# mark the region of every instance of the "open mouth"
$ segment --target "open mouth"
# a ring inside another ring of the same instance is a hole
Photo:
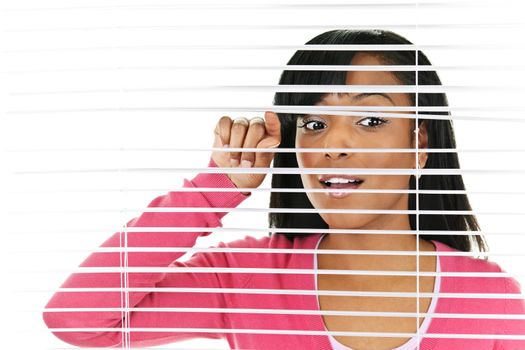
[[[319,180],[324,189],[357,189],[365,180],[352,176],[346,175],[323,175]],[[351,194],[350,192],[335,192],[327,192],[327,196],[335,198],[342,198],[347,196]]]
[[[355,188],[359,187],[364,181],[364,180],[355,177],[339,176],[323,176],[319,181],[323,187],[328,188],[336,189]]]

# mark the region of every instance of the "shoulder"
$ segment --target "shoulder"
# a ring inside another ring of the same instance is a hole
[[[255,236],[247,235],[242,238],[229,241],[221,241],[211,248],[220,248],[215,252],[209,252],[201,253],[208,257],[212,265],[236,268],[270,268],[285,267],[286,263],[282,256],[291,255],[291,251],[294,247],[294,242],[287,239],[284,235],[276,234],[269,236]],[[285,251],[274,251],[274,249],[290,249],[289,253]]]
[[[445,277],[448,273],[452,274],[456,273],[472,273],[472,276],[457,276],[447,277],[452,281],[454,292],[477,293],[515,294],[512,296],[485,300],[488,302],[498,303],[501,307],[505,309],[505,313],[525,313],[525,303],[521,295],[522,291],[521,284],[506,271],[501,265],[494,261],[470,256],[453,256],[440,253],[445,252],[462,252],[441,242],[434,242],[439,252],[442,268]],[[502,277],[497,275],[502,273]]]
[[[450,252],[462,252],[440,242],[434,242],[438,251],[443,273],[440,292],[465,294],[465,298],[446,298],[443,303],[450,312],[470,314],[488,314],[501,315],[501,317],[475,320],[475,326],[478,331],[507,336],[512,335],[525,336],[525,319],[521,318],[525,313],[525,301],[521,293],[522,288],[519,282],[511,276],[497,262],[471,256],[457,256],[446,254]],[[495,349],[524,349],[524,341],[497,339]],[[488,294],[487,297],[471,297],[477,294]]]
[[[275,262],[283,259],[290,260],[290,257],[297,259],[308,254],[297,254],[297,249],[313,249],[320,238],[320,234],[312,234],[305,237],[297,237],[291,240],[282,234],[274,234],[260,237],[247,235],[242,238],[230,241],[221,241],[215,245],[208,248],[220,248],[218,252],[205,252],[194,254],[207,256],[209,261],[228,263],[227,265],[234,267],[239,266],[243,264],[254,265],[258,263],[273,263],[273,265],[279,265]],[[272,251],[275,249],[284,249],[284,251]],[[284,258],[288,255],[288,259]],[[282,267],[286,267],[284,263]]]
[[[508,274],[498,263],[489,259],[479,258],[473,256],[463,255],[453,255],[456,253],[464,253],[441,242],[433,241],[437,249],[441,263],[443,278],[450,290],[457,292],[474,293],[513,293],[521,289],[519,282]]]
[[[272,236],[266,235],[267,236],[258,237],[247,235],[245,237],[227,242],[222,241],[217,244],[218,247],[227,248],[287,248],[292,247],[293,243],[288,240],[285,236],[277,234],[270,235]]]
[[[221,265],[230,267],[241,268],[252,268],[257,269],[261,268],[284,269],[308,269],[312,267],[313,263],[313,254],[299,253],[296,250],[303,249],[313,249],[318,241],[320,236],[319,234],[313,234],[302,237],[296,237],[292,240],[288,239],[284,234],[273,234],[269,236],[260,237],[246,236],[244,238],[231,241],[218,243],[218,248],[225,248],[225,252],[220,255]],[[237,274],[245,283],[254,278],[263,279],[279,277],[279,274],[275,275],[269,274],[256,274],[247,272]]]
[[[287,238],[284,234],[273,234],[270,236],[256,237],[247,235],[243,238],[227,242],[222,242],[218,243],[218,247],[231,248],[263,248],[300,249],[309,249],[314,248],[321,235],[317,234],[312,234],[302,237],[298,236],[291,240]]]
[[[466,253],[452,247],[442,242],[432,240],[435,246],[445,272],[505,272],[498,263],[484,258],[479,258],[469,255],[457,255],[454,253]]]

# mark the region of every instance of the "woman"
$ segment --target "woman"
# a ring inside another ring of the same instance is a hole
[[[456,349],[523,349],[525,341],[508,339],[510,335],[525,335],[524,319],[507,319],[508,314],[525,314],[524,300],[499,297],[474,298],[473,293],[520,293],[518,281],[507,277],[446,276],[458,272],[502,273],[502,268],[488,260],[443,254],[463,251],[488,250],[482,236],[454,232],[480,230],[474,215],[409,215],[406,210],[471,210],[467,195],[431,194],[408,195],[407,190],[416,188],[416,177],[405,174],[379,174],[377,169],[460,168],[456,153],[412,152],[351,152],[355,148],[456,148],[451,122],[436,113],[416,123],[411,110],[393,114],[380,111],[388,107],[447,106],[445,94],[418,94],[402,93],[377,92],[321,93],[276,93],[274,105],[330,106],[332,112],[303,114],[265,113],[265,119],[220,119],[215,130],[215,147],[246,148],[327,148],[322,152],[276,153],[270,152],[213,152],[209,167],[268,168],[273,160],[275,168],[291,168],[290,174],[273,174],[272,188],[327,189],[323,192],[272,192],[270,204],[271,208],[312,208],[320,213],[269,213],[270,226],[279,229],[319,229],[319,233],[282,232],[258,239],[251,237],[217,245],[222,248],[270,248],[268,252],[246,253],[233,251],[196,253],[186,262],[177,261],[183,252],[129,252],[125,260],[128,267],[152,267],[150,272],[72,274],[62,288],[113,288],[105,291],[57,292],[49,302],[43,319],[50,328],[75,328],[53,332],[58,338],[77,346],[144,346],[164,344],[196,337],[225,338],[233,349]],[[139,227],[219,227],[225,211],[210,212],[147,212],[128,223],[127,247],[192,247],[198,237],[211,232],[152,232]],[[233,208],[250,196],[249,189],[259,187],[265,174],[232,173],[228,174],[200,174],[183,185],[187,187],[239,188],[239,192],[171,192],[154,200],[149,207],[190,207]],[[415,72],[363,71],[287,71],[282,72],[280,85],[416,85]],[[416,65],[415,53],[408,51],[299,51],[292,57],[288,65]],[[337,30],[321,34],[307,43],[320,45],[361,44],[410,44],[406,39],[387,31],[353,31]],[[420,176],[418,189],[461,190],[465,189],[460,175]],[[122,266],[119,253],[93,253],[84,262],[81,267]],[[379,114],[335,113],[342,107],[380,106]],[[418,85],[440,85],[436,72],[418,72]],[[116,232],[102,247],[121,247],[124,235]],[[292,172],[296,168],[334,168],[329,173]],[[366,250],[406,251],[407,255],[365,254]],[[234,271],[193,271],[197,268],[242,268]],[[348,169],[376,169],[369,174],[344,172]],[[328,209],[376,210],[371,212],[332,212]],[[423,54],[418,52],[417,65],[431,64]],[[361,254],[336,254],[341,249],[359,250]],[[500,318],[481,318],[482,313],[503,314]],[[295,251],[272,253],[272,248],[291,249]],[[81,312],[83,307],[110,309]],[[416,259],[416,251],[432,253]],[[126,314],[119,309],[124,305],[132,309]],[[317,253],[298,251],[302,249],[318,249]],[[121,286],[132,288],[129,293],[121,292]],[[379,190],[349,192],[340,189]],[[393,270],[393,274],[372,273]],[[343,316],[332,311],[348,311]],[[447,313],[466,315],[445,317]],[[267,274],[259,268],[272,268]],[[413,234],[417,228],[425,234]],[[416,282],[416,272],[423,274]]]

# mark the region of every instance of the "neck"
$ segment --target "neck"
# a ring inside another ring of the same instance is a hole
[[[350,250],[358,250],[362,251],[371,250],[398,251],[435,251],[435,247],[432,243],[421,238],[418,240],[416,234],[378,233],[368,233],[340,234],[326,234],[319,245],[319,249]],[[416,255],[385,255],[369,254],[327,255],[323,254],[324,268],[331,269],[348,269],[416,271],[417,267]],[[366,230],[392,230],[411,231],[408,215],[396,215],[393,219],[391,214],[388,224],[383,224],[371,226],[367,226]],[[432,256],[426,257],[420,257],[420,264],[432,262],[436,259]]]
[[[365,230],[373,230],[378,232],[370,233],[340,234],[330,234],[328,238],[324,237],[330,242],[325,242],[335,249],[349,249],[372,250],[416,250],[417,246],[416,235],[404,233],[380,233],[383,231],[410,231],[411,229],[408,215],[384,215],[383,217],[389,216],[389,222],[378,221],[359,228]],[[330,226],[328,228],[337,228]]]

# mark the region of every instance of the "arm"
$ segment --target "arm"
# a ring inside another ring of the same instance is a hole
[[[525,319],[507,319],[502,321],[504,334],[507,335],[521,337],[525,336]],[[517,315],[525,317],[525,299],[505,299],[505,315]],[[496,341],[494,349],[497,350],[518,350],[525,349],[525,339],[518,339],[510,340],[500,339]],[[518,281],[510,277],[505,279],[506,293],[513,294],[522,294],[521,287]]]
[[[52,332],[59,338],[68,343],[79,346],[99,346],[103,347],[118,346],[124,343],[122,330],[123,324],[133,328],[142,327],[167,328],[190,328],[194,327],[213,328],[224,328],[222,313],[205,313],[145,312],[130,311],[128,320],[120,310],[100,311],[44,312],[43,317],[44,321],[49,328],[86,328],[86,331],[60,332]],[[114,288],[116,291],[55,292],[45,308],[122,308],[124,294],[119,289],[123,287],[123,275],[119,272],[102,273],[73,273],[60,288]],[[129,292],[129,308],[152,307],[225,307],[222,295],[210,293],[173,293],[155,291]],[[170,273],[156,272],[143,272],[139,273],[128,273],[128,288],[197,287],[220,288],[220,274],[183,272]],[[227,213],[223,212],[198,212],[176,213],[147,212],[128,222],[128,227],[214,227],[221,226],[221,218]],[[149,208],[158,207],[235,207],[248,196],[235,192],[171,192],[150,202]],[[128,252],[128,267],[178,267],[191,266],[212,267],[215,263],[211,257],[219,255],[194,254],[189,261],[183,263],[176,261],[184,252]],[[199,236],[207,236],[211,232],[127,232],[127,247],[192,247]],[[158,345],[199,336],[203,337],[220,338],[221,334],[207,333],[192,334],[179,332],[130,332],[131,346],[143,346]],[[197,187],[234,188],[235,186],[225,174],[199,174],[192,181],[184,180],[184,187]],[[80,267],[110,267],[119,268],[121,264],[121,253],[97,252],[87,257]],[[119,232],[111,236],[101,247],[119,247],[123,245],[124,234]],[[105,331],[89,330],[89,328],[109,328],[115,330]],[[211,160],[209,166],[217,166]]]

